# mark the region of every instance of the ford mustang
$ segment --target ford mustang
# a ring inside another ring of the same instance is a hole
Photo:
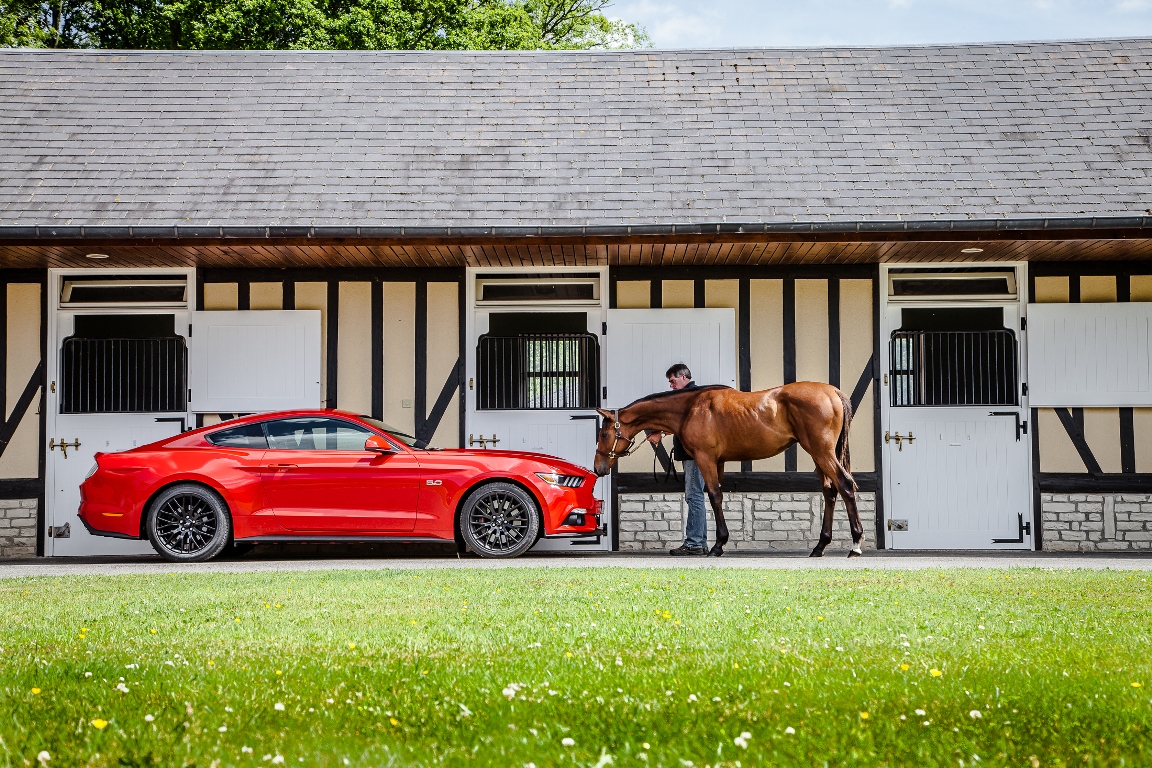
[[[237,543],[278,541],[398,541],[453,542],[484,557],[514,557],[528,551],[541,537],[582,537],[602,535],[600,503],[592,496],[596,477],[587,470],[547,455],[495,450],[436,449],[377,420],[335,410],[309,410],[256,415],[217,424],[119,453],[96,453],[96,462],[82,486],[79,517],[94,535],[149,540],[160,555],[171,561],[205,561]]]

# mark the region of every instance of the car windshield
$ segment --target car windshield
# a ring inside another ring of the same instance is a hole
[[[418,449],[426,449],[428,446],[426,442],[401,431],[396,428],[381,421],[365,415],[360,415],[359,418],[366,423],[380,430],[385,432],[390,436],[410,447]]]

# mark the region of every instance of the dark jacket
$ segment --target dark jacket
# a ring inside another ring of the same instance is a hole
[[[673,435],[673,445],[672,458],[678,461],[693,460],[693,456],[686,452],[678,437]],[[684,390],[699,388],[694,381],[690,381],[684,388]]]

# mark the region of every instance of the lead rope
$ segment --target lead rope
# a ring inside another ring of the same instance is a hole
[[[660,479],[657,472],[657,462],[659,455],[655,443],[653,446],[653,476],[655,484],[666,484],[671,482],[670,477],[674,480],[678,482],[680,477],[675,468],[675,460],[670,452],[668,465],[665,471],[665,475],[663,480]]]

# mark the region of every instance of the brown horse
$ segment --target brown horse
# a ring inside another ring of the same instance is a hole
[[[837,494],[843,498],[847,511],[854,545],[848,557],[860,556],[863,534],[855,499],[856,485],[850,473],[848,436],[853,411],[849,400],[838,388],[822,383],[798,382],[759,392],[743,392],[722,386],[708,386],[650,395],[616,411],[597,409],[604,418],[599,433],[594,469],[598,476],[608,475],[615,460],[632,452],[640,431],[670,433],[678,436],[685,450],[694,457],[706,486],[716,522],[716,542],[708,555],[720,556],[730,536],[722,512],[722,487],[724,462],[749,461],[771,457],[798,443],[814,459],[826,502],[820,539],[810,556],[820,557],[832,538],[833,515]]]

